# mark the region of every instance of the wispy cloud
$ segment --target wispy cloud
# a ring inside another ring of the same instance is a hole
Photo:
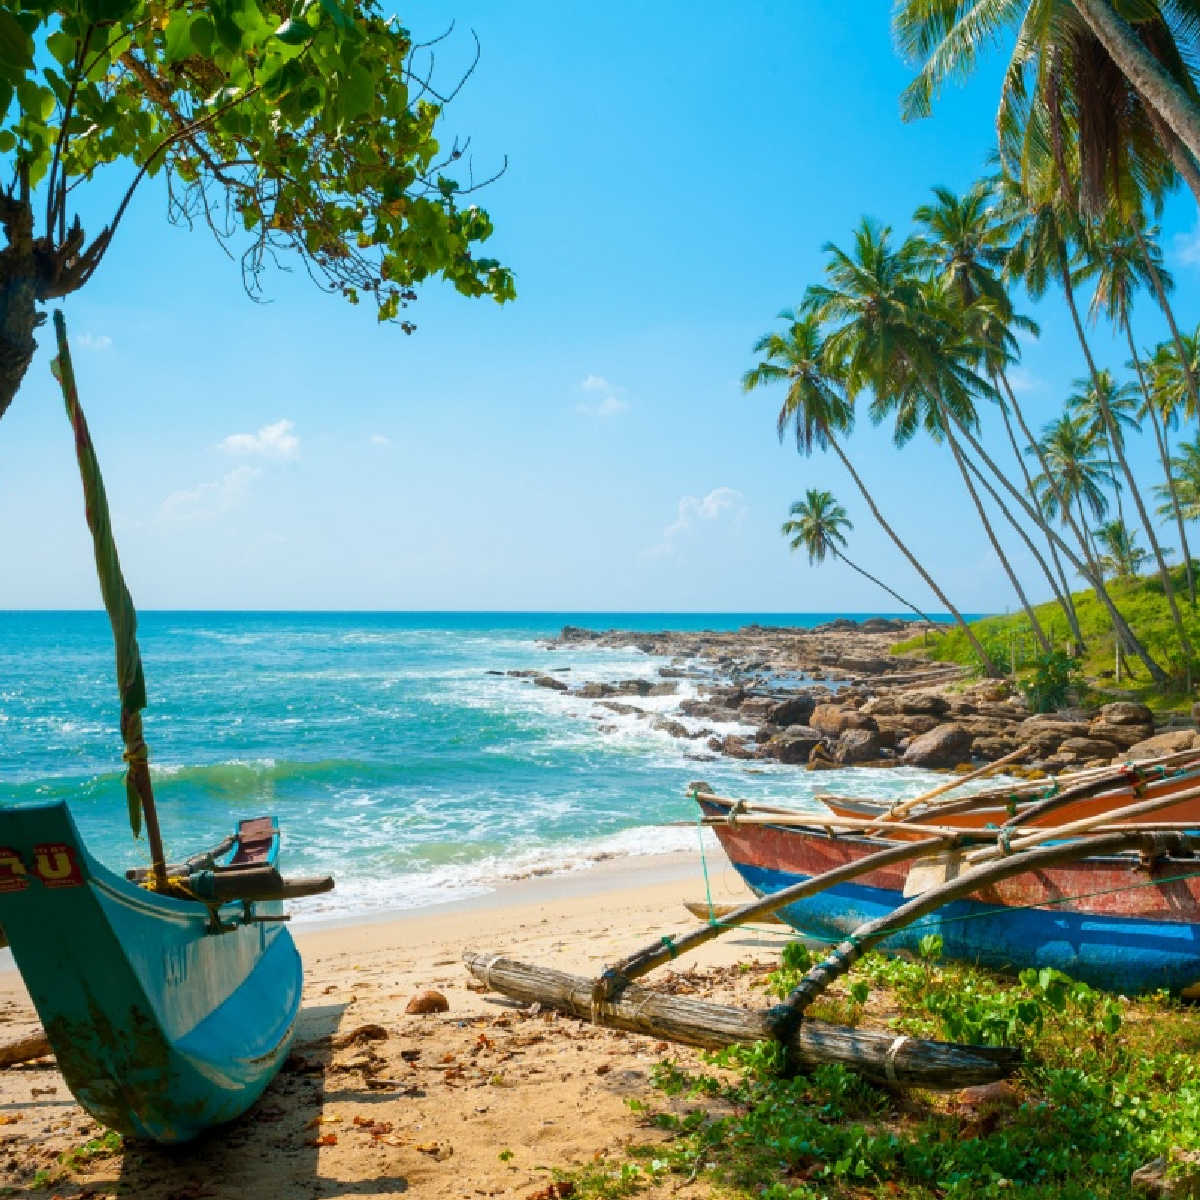
[[[392,445],[392,441],[390,437],[381,433],[373,433],[370,438],[371,444],[382,447],[388,447]]]
[[[113,342],[110,336],[103,334],[94,334],[90,332],[85,332],[74,339],[76,344],[85,349],[96,351],[106,351],[112,348]]]
[[[293,459],[299,454],[300,440],[294,432],[294,421],[282,419],[271,424],[263,426],[255,433],[239,433],[228,436],[220,444],[220,448],[228,453],[241,456],[254,456],[273,459]]]
[[[1016,394],[1025,394],[1039,390],[1045,386],[1045,381],[1039,376],[1027,368],[1017,365],[1008,369],[1006,373],[1010,385]]]
[[[160,514],[164,519],[174,521],[192,521],[222,515],[240,506],[248,496],[252,483],[263,473],[260,468],[243,465],[235,468],[218,480],[199,484],[193,488],[176,491],[165,498],[160,507]]]
[[[1195,266],[1200,265],[1200,226],[1188,233],[1180,233],[1173,236],[1172,243],[1173,256],[1181,263],[1188,266]]]
[[[580,400],[575,407],[578,412],[594,417],[609,418],[628,411],[630,405],[625,396],[625,389],[611,383],[600,375],[588,374],[578,386],[580,390],[587,394],[587,398]]]
[[[741,519],[747,511],[744,494],[732,487],[722,486],[714,489],[702,497],[688,495],[681,497],[678,503],[676,519],[664,529],[661,542],[648,552],[655,557],[672,553],[683,536],[705,524],[711,525],[728,518]]]

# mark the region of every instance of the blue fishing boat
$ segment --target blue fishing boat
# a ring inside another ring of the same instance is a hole
[[[220,846],[177,865],[166,862],[157,816],[141,715],[147,700],[134,605],[121,571],[99,465],[78,399],[62,313],[53,314],[59,354],[52,364],[71,425],[103,602],[113,630],[126,776],[124,801],[134,838],[146,831],[151,865],[120,878],[88,853],[65,803],[0,809],[0,922],[65,1080],[82,1106],[103,1124],[131,1136],[178,1143],[240,1115],[257,1099],[284,1061],[303,992],[301,963],[280,902],[333,888],[332,878],[285,880],[278,874],[279,828],[273,816],[246,820]]]
[[[924,937],[940,936],[944,957],[1001,970],[1050,967],[1097,987],[1130,995],[1164,989],[1185,995],[1200,995],[1200,857],[1122,853],[1078,858],[1014,875],[945,905],[890,934],[882,943],[884,950],[918,952]],[[707,795],[698,800],[731,862],[751,890],[761,897],[859,861],[897,843],[882,837],[835,833],[819,827],[795,824],[800,814],[774,825],[768,815],[753,823],[737,820],[736,803]],[[893,863],[789,904],[777,915],[802,934],[837,942],[900,908],[906,901],[910,864]]]
[[[279,830],[273,818],[244,821],[224,845],[187,863],[167,867],[173,891],[163,895],[108,870],[88,853],[65,803],[0,810],[0,921],[64,1078],[80,1104],[101,1123],[122,1133],[166,1143],[181,1142],[243,1113],[258,1097],[284,1061],[300,1005],[303,978],[300,958],[282,916],[279,897],[327,889],[332,880],[286,884],[277,872]]]

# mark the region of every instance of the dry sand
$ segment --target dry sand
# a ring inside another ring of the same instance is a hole
[[[690,1050],[544,1013],[530,1015],[496,995],[473,992],[460,958],[465,949],[492,951],[590,976],[610,962],[663,934],[677,935],[695,924],[680,902],[703,897],[704,884],[696,857],[664,856],[605,864],[584,873],[519,882],[473,901],[426,909],[384,920],[294,929],[307,967],[304,1004],[292,1057],[258,1104],[243,1119],[187,1147],[166,1150],[131,1145],[122,1152],[99,1154],[62,1171],[62,1155],[103,1133],[74,1102],[50,1059],[0,1072],[0,1187],[25,1196],[135,1196],[155,1200],[244,1200],[255,1198],[426,1196],[433,1197],[544,1197],[551,1170],[619,1154],[626,1144],[654,1139],[625,1101],[648,1092],[653,1064],[669,1056],[693,1062]],[[709,944],[678,968],[716,999],[748,998],[750,977],[731,968],[739,961],[777,962],[784,933],[736,930]],[[16,972],[0,973],[0,1039],[34,1029],[36,1020]],[[726,864],[710,862],[714,900],[743,900],[749,895]],[[445,1014],[406,1015],[409,998],[426,987],[442,992],[450,1005]],[[39,1168],[58,1175],[45,1189],[32,1186]]]

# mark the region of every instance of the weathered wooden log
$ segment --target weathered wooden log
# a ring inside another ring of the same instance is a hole
[[[689,913],[705,921],[712,920],[722,921],[735,911],[738,906],[726,903],[713,904],[697,901],[684,901],[684,907]],[[787,929],[786,923],[775,913],[769,913],[761,917],[762,923],[777,924],[782,928]]]
[[[591,980],[495,955],[467,952],[463,959],[471,974],[491,988],[522,1002],[541,1004],[597,1024],[709,1049],[779,1039],[773,1010],[747,1010],[682,996],[671,996],[631,984],[612,1000],[593,1007]],[[895,1036],[890,1033],[848,1028],[806,1018],[793,1024],[786,1042],[793,1065],[800,1069],[835,1063],[876,1082],[943,1090],[996,1081],[1014,1071],[1022,1057],[1016,1048],[972,1046]]]
[[[0,1045],[0,1068],[6,1067],[52,1054],[53,1052],[44,1032],[39,1029],[35,1033]]]

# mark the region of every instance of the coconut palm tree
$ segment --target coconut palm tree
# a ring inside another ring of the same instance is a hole
[[[827,336],[826,351],[843,372],[848,396],[852,399],[865,388],[872,392],[871,417],[877,423],[889,415],[895,416],[894,441],[902,446],[920,427],[948,445],[987,536],[1045,651],[1051,647],[983,506],[953,430],[954,418],[973,426],[977,423],[973,394],[990,394],[991,388],[974,369],[975,350],[938,281],[923,280],[921,266],[928,247],[912,238],[893,248],[889,229],[864,218],[856,231],[851,253],[827,244],[826,283],[811,286],[806,294],[821,318],[836,326]]]
[[[1094,530],[1096,542],[1102,551],[1098,560],[1101,567],[1119,578],[1129,579],[1137,575],[1141,567],[1150,557],[1149,553],[1136,543],[1136,534],[1118,519],[1105,523]]]
[[[1180,455],[1171,458],[1172,476],[1174,481],[1177,501],[1186,520],[1200,520],[1200,435],[1194,441],[1181,443],[1179,447]],[[1166,495],[1168,490],[1164,485],[1157,487],[1160,497]],[[1161,514],[1169,510],[1169,504],[1163,504],[1159,510]]]
[[[1171,186],[1180,171],[1200,197],[1200,143],[1184,136],[1190,114],[1198,112],[1197,93],[1181,43],[1189,48],[1194,29],[1161,4],[1141,4],[1136,34],[1115,39],[1112,22],[1097,23],[1105,0],[1001,0],[966,3],[961,0],[902,0],[893,10],[893,29],[900,51],[921,68],[901,99],[906,120],[928,115],[935,95],[947,79],[970,75],[980,55],[1014,31],[1014,46],[1003,80],[996,123],[1001,153],[1008,168],[1026,175],[1039,158],[1052,160],[1053,191],[1093,215],[1116,210],[1126,219],[1141,209],[1140,189],[1148,186],[1155,195]],[[1187,100],[1164,111],[1160,84],[1173,84]],[[1154,47],[1132,76],[1131,43]]]
[[[852,429],[854,416],[853,404],[841,390],[845,375],[832,365],[838,360],[827,355],[819,318],[810,305],[779,314],[786,325],[785,331],[766,334],[753,347],[760,361],[743,375],[743,389],[748,392],[771,382],[787,382],[787,392],[777,418],[777,431],[781,439],[791,426],[800,452],[809,455],[814,448],[831,448],[847,470],[878,523],[956,621],[989,674],[999,673],[965,619],[884,517],[838,439]]]
[[[1113,425],[1119,438],[1123,441],[1125,428],[1139,429],[1136,414],[1137,404],[1134,387],[1127,383],[1117,385],[1109,369],[1103,369],[1098,373],[1099,389],[1089,377],[1073,380],[1073,390],[1066,400],[1066,411],[1080,420],[1085,435],[1095,452],[1102,453],[1107,461],[1109,481],[1117,507],[1118,519],[1123,523],[1125,518],[1121,498],[1121,488],[1114,459],[1113,444],[1101,405],[1101,391],[1113,418]]]
[[[1063,291],[1095,392],[1096,400],[1116,458],[1155,557],[1181,645],[1188,643],[1174,594],[1174,588],[1152,524],[1125,455],[1119,431],[1107,403],[1107,395],[1082,324],[1073,284],[1072,258],[1076,248],[1087,240],[1078,214],[1058,203],[1047,201],[1034,204],[1020,202],[1020,194],[1011,184],[1005,192],[1016,237],[1005,268],[1012,277],[1020,278],[1033,298],[1038,299],[1055,278]],[[1167,676],[1135,639],[1134,649],[1160,687],[1168,684]],[[1116,610],[1104,588],[1102,579],[1092,581],[1112,617]],[[1113,620],[1119,629],[1124,620],[1117,615]],[[1190,664],[1190,647],[1184,651]]]
[[[1006,227],[997,217],[995,188],[992,180],[979,180],[961,197],[944,187],[934,187],[935,202],[918,207],[913,217],[922,231],[918,238],[924,267],[937,279],[946,295],[956,300],[957,319],[970,325],[971,337],[978,341],[981,360],[992,383],[1013,396],[1006,369],[1015,359],[1016,329],[1037,334],[1037,324],[1015,313],[1006,288],[998,274],[1007,254]],[[1036,511],[1059,577],[1057,581],[1031,539],[985,478],[978,478],[1036,560],[1066,618],[1077,646],[1082,646],[1082,635],[1052,535]],[[1032,482],[1014,436],[1003,397],[994,395],[1027,486]]]
[[[933,621],[912,603],[849,558],[844,552],[846,540],[843,530],[852,530],[853,526],[844,507],[838,503],[830,492],[817,489],[807,489],[804,500],[794,502],[789,509],[791,519],[782,524],[781,533],[789,539],[791,550],[805,549],[810,564],[819,565],[829,556],[841,561],[882,589],[928,624],[933,625]]]

